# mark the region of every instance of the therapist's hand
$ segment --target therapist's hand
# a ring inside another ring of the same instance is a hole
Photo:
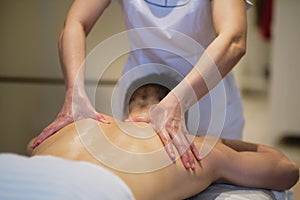
[[[199,152],[193,142],[190,138],[186,127],[184,115],[179,103],[174,95],[170,94],[159,103],[160,104],[155,105],[150,109],[149,114],[150,118],[150,122],[155,130],[158,134],[164,145],[168,154],[172,160],[175,160],[175,155],[174,151],[173,146],[174,145],[178,152],[181,158],[183,164],[188,170],[189,168],[194,169],[195,167],[195,163],[194,156],[198,162],[200,159]]]
[[[100,114],[94,109],[85,93],[83,94],[85,95],[75,94],[70,94],[70,96],[67,92],[65,99],[65,101],[61,110],[54,121],[44,129],[43,130],[35,140],[32,144],[32,148],[36,147],[49,137],[67,125],[77,120],[79,120],[85,118],[91,118],[99,121],[105,123],[109,123],[104,117],[102,114]],[[72,98],[73,100],[73,104],[72,103]]]

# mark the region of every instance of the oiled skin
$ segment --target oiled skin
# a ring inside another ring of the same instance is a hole
[[[205,158],[199,165],[197,162],[195,170],[186,170],[179,159],[174,164],[170,159],[170,165],[161,169],[146,173],[129,173],[116,170],[105,165],[91,155],[82,143],[82,141],[77,133],[74,123],[67,126],[49,138],[32,151],[32,155],[51,155],[72,160],[77,160],[90,162],[101,166],[113,172],[126,182],[132,191],[136,199],[182,199],[193,195],[203,190],[214,181],[217,177],[214,169],[215,163],[210,157]],[[112,143],[130,152],[152,152],[160,149],[164,150],[161,142],[159,138],[156,134],[152,137],[148,139],[139,139],[131,137],[123,133],[113,121],[111,124],[99,124],[105,134]],[[89,136],[100,133],[93,130],[89,132]],[[83,119],[88,123],[94,123],[94,121],[90,119]],[[195,143],[198,147],[200,144],[200,139],[196,139]],[[161,159],[169,159],[165,152]],[[138,160],[128,160],[128,163],[133,164]],[[124,122],[126,126],[131,126],[134,124]],[[147,126],[147,124],[140,123],[140,126]],[[180,190],[174,189],[178,187],[180,183]],[[154,162],[149,159],[149,163]]]
[[[270,189],[285,189],[290,187],[297,182],[298,178],[293,181],[285,177],[297,175],[298,169],[294,167],[293,162],[277,151],[264,146],[259,146],[238,142],[238,147],[235,147],[236,141],[225,145],[223,141],[219,140],[208,156],[196,164],[195,170],[186,170],[179,159],[175,162],[172,162],[165,151],[159,138],[148,124],[144,123],[120,122],[116,123],[113,118],[105,117],[112,123],[108,124],[99,123],[91,119],[83,119],[75,124],[73,123],[65,127],[50,137],[31,152],[31,155],[51,155],[67,159],[85,161],[101,166],[109,170],[121,178],[129,187],[137,200],[158,199],[183,199],[189,197],[202,191],[214,182],[232,183],[243,186],[252,187],[258,187]],[[128,172],[116,169],[115,164],[100,162],[97,156],[107,156],[107,149],[102,148],[108,144],[130,153],[119,155],[109,152],[111,160],[117,162],[124,161],[123,165],[129,169],[134,169],[142,162],[144,166],[149,166],[160,161],[169,162],[170,164],[159,169],[148,172],[138,173]],[[145,159],[140,159],[135,157],[131,157],[130,154],[152,153],[157,151],[161,152],[154,157]],[[204,137],[195,137],[194,142],[199,150]],[[278,169],[274,169],[274,163],[278,163]],[[261,165],[262,170],[257,170],[257,165]],[[90,147],[95,147],[92,153]],[[100,134],[103,139],[98,139]],[[238,152],[243,150],[248,152]],[[286,184],[283,179],[287,179]],[[122,130],[118,127],[122,126]],[[131,135],[127,135],[129,131]],[[131,136],[135,133],[135,137]]]

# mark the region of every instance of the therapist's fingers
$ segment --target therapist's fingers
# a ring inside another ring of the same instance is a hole
[[[60,117],[60,114],[51,124],[44,129],[43,130],[37,138],[36,138],[31,147],[34,148],[35,148],[45,140],[67,125],[75,121],[73,117]],[[103,123],[109,124],[110,122],[106,120],[102,114],[96,113],[96,114],[89,117]],[[83,117],[79,118],[78,116],[78,119],[85,118]]]
[[[199,151],[196,147],[192,139],[193,138],[188,137],[190,136],[185,134],[185,137],[188,143],[193,154],[197,161],[201,161],[201,159]]]
[[[191,152],[190,153],[190,148],[188,143],[186,141],[185,137],[182,133],[178,133],[170,132],[171,138],[172,136],[172,141],[178,152],[181,158],[181,160],[185,168],[188,169],[190,168],[193,169],[195,168],[195,162]]]
[[[158,132],[158,134],[160,138],[164,145],[166,151],[170,158],[174,161],[176,159],[172,144],[172,141],[170,137],[168,132],[163,128],[162,130]]]
[[[129,118],[124,121],[127,122],[141,122],[150,123],[151,122],[149,118],[150,117],[141,116],[137,116],[133,118]]]
[[[107,124],[111,124],[110,123],[109,121],[105,119],[104,115],[103,115],[99,113],[97,113],[95,119],[100,122]]]
[[[185,139],[187,142],[189,146],[189,147],[197,161],[200,161],[201,160],[199,151],[196,147],[193,141],[193,138],[194,140],[195,136],[193,136],[190,134],[189,133],[186,127],[187,126],[181,126],[181,130]]]
[[[74,121],[73,120],[74,119],[70,118],[64,120],[60,119],[57,119],[50,124],[50,125],[43,129],[43,130],[40,134],[35,140],[32,144],[31,146],[33,149],[35,148],[45,140],[67,125],[68,124],[69,124]]]

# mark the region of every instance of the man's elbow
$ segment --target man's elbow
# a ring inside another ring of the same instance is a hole
[[[299,168],[296,163],[293,162],[293,161],[289,161],[291,162],[290,165],[289,181],[289,187],[285,189],[288,189],[295,185],[298,182],[299,178]]]
[[[285,172],[280,182],[280,185],[278,185],[279,187],[275,189],[282,190],[286,190],[291,188],[298,182],[299,178],[299,168],[296,163],[292,161],[287,159],[285,162],[285,169],[283,169],[281,170]]]

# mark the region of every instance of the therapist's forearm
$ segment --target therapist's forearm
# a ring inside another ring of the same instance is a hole
[[[80,91],[84,91],[84,62],[86,54],[86,38],[89,33],[98,19],[110,3],[110,0],[75,0],[72,5],[68,13],[63,30],[61,32],[59,42],[59,55],[62,69],[65,81],[67,88],[67,92],[72,91],[74,87]]]
[[[84,87],[84,65],[83,63],[86,55],[85,50],[85,42],[86,36],[82,25],[74,20],[70,22],[66,22],[64,28],[61,33],[59,41],[59,55],[66,86],[68,91],[72,90],[76,87],[83,89]]]
[[[203,55],[197,63],[192,71],[187,75],[186,79],[192,86],[195,91],[201,90],[197,93],[198,100],[205,95],[207,91],[212,89],[221,79],[229,73],[242,57],[245,53],[246,45],[246,40],[245,36],[240,36],[239,38],[235,38],[234,35],[229,34],[225,33],[218,36],[214,41],[207,49]],[[205,88],[204,92],[201,88]]]
[[[196,101],[200,99],[219,83],[224,76],[232,69],[245,53],[246,45],[247,22],[246,17],[246,6],[244,0],[211,0],[212,19],[217,37],[212,41],[189,74],[185,78],[173,91],[179,101],[185,110],[192,106]]]
[[[224,33],[219,35],[211,44],[204,53],[191,71],[184,79],[181,83],[177,85],[173,91],[178,99],[181,103],[185,110],[190,107],[205,95],[220,82],[222,78],[228,74],[241,58],[245,53],[246,44],[245,40],[245,36],[241,36],[240,38],[236,38],[229,34]]]

